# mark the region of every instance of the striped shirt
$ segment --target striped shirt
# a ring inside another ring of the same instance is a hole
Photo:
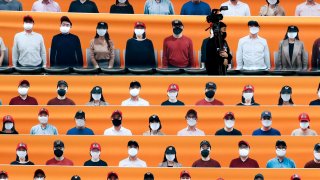
[[[57,128],[49,124],[47,124],[45,128],[42,128],[41,124],[40,124],[33,126],[31,129],[30,134],[33,135],[58,135],[58,133]]]

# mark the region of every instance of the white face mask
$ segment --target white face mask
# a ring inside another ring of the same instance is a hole
[[[29,88],[25,87],[19,87],[18,89],[18,93],[23,96],[28,94],[28,92]]]
[[[194,118],[187,118],[187,124],[190,126],[195,126],[197,124],[197,120]]]
[[[97,33],[100,37],[105,36],[105,35],[107,31],[107,29],[97,29]]]
[[[288,102],[290,100],[291,96],[290,94],[281,94],[281,97],[283,101]]]
[[[297,32],[288,32],[287,35],[290,39],[292,39],[296,38],[297,34]]]
[[[145,30],[143,29],[135,29],[134,31],[137,36],[139,36],[143,35],[144,32],[145,34]]]
[[[213,30],[211,28],[210,33],[210,38],[213,38],[214,36]]]
[[[134,148],[130,148],[129,150],[128,148],[128,154],[132,157],[136,156],[138,153],[138,149]]]
[[[307,129],[308,128],[310,123],[308,122],[300,122],[300,125],[301,129]]]
[[[130,95],[134,97],[138,96],[140,91],[140,89],[134,88],[135,89],[130,89]]]
[[[90,151],[90,156],[91,154],[92,159],[97,160],[100,158],[100,151],[96,152],[92,151]]]
[[[262,124],[263,126],[269,128],[267,127],[271,127],[272,123],[272,121],[270,120],[262,120]]]
[[[44,180],[44,178],[42,177],[37,177],[39,178],[34,178],[34,180]]]
[[[160,126],[160,123],[150,123],[150,128],[154,131],[158,130]]]
[[[92,94],[92,98],[95,100],[100,100],[101,98],[101,94]]]
[[[320,100],[320,91],[318,91],[318,97]]]
[[[235,121],[233,120],[225,120],[225,126],[228,128],[233,128],[235,124]]]
[[[66,26],[62,26],[61,25],[60,30],[62,34],[66,34],[70,32],[70,27]]]
[[[276,151],[277,156],[282,157],[284,157],[286,154],[286,150],[285,149],[281,149],[277,148]]]
[[[120,4],[121,3],[125,3],[127,1],[125,0],[118,0]]]
[[[33,27],[33,23],[24,23],[24,25],[23,26],[25,30],[31,30]]]
[[[46,124],[48,121],[48,116],[38,116],[38,119],[41,124]]]
[[[11,130],[13,127],[13,123],[5,123],[5,129],[7,130]]]
[[[175,154],[166,154],[166,159],[169,161],[173,161],[175,158]]]
[[[320,161],[320,153],[319,153],[315,151],[314,152],[314,156],[316,160]]]
[[[255,35],[256,34],[259,32],[259,27],[250,27],[249,29],[251,34]]]
[[[25,151],[18,151],[16,152],[18,157],[21,158],[25,158],[27,154],[27,152]]]
[[[168,92],[167,94],[170,100],[176,100],[176,99],[178,92],[170,92],[172,93]]]
[[[249,100],[251,100],[253,96],[253,93],[243,93],[243,95],[244,99]]]
[[[1,179],[0,180],[8,180],[8,178],[3,178]]]
[[[247,157],[249,154],[250,150],[246,148],[244,149],[245,148],[240,148],[239,151],[239,155],[242,157]]]
[[[277,0],[268,0],[268,3],[272,5],[275,5],[277,2]]]
[[[85,120],[83,119],[78,119],[74,120],[76,121],[76,126],[79,127],[84,127],[85,125]]]

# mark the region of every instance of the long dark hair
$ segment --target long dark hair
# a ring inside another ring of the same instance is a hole
[[[280,95],[278,103],[279,106],[283,105],[283,101],[281,97],[281,92]],[[291,96],[290,97],[289,103],[293,105],[294,103]],[[291,94],[290,93],[290,95],[291,95]]]
[[[101,96],[100,101],[106,102],[105,101],[103,94],[102,89],[100,86],[96,86],[93,88],[98,87],[101,89]],[[94,101],[94,99],[92,97],[92,90],[90,93],[90,98],[89,102]]]
[[[297,36],[295,38],[296,40],[300,40],[299,37],[299,30],[297,26],[293,26],[298,30],[297,32]],[[288,29],[284,37],[284,40],[287,40],[289,38],[287,34],[288,33]],[[290,26],[289,25],[289,27],[290,27]]]
[[[125,4],[128,5],[130,5],[129,0],[126,0]],[[120,1],[116,0],[116,3],[114,4],[118,5],[120,3],[118,2]]]
[[[144,32],[142,36],[143,39],[146,39],[146,32]],[[133,34],[133,38],[136,39],[137,39],[137,37],[135,33],[135,31]]]
[[[254,95],[251,99],[251,104],[255,104]],[[245,99],[242,95],[242,103],[244,104],[245,103]]]
[[[156,131],[159,132],[160,131],[162,127],[160,119],[158,119],[160,120],[155,122],[159,122],[160,125],[158,130]],[[150,134],[152,130],[150,126],[150,123],[154,121],[152,121],[150,122],[149,120],[149,126]]]
[[[29,161],[28,156],[28,151],[27,154],[25,158],[25,161],[28,162]],[[20,156],[16,155],[16,161],[19,162],[20,162],[19,157]]]
[[[277,0],[276,4],[274,5],[278,5],[280,2],[280,0]],[[269,6],[270,2],[269,4],[268,0],[266,0],[266,1]]]
[[[106,29],[107,31],[104,37],[107,43],[109,51],[111,49],[110,42],[109,43],[110,39],[110,36],[108,32],[108,25],[105,21],[104,23],[106,24]],[[100,37],[96,31],[96,34],[94,38],[97,39]],[[99,24],[96,29],[97,31],[98,27],[100,30]]]
[[[17,132],[15,128],[15,124],[13,121],[13,128],[12,126],[11,131],[14,132],[12,133]],[[6,131],[5,126],[5,122],[3,122],[2,132],[5,133],[5,129]]]
[[[166,155],[165,151],[164,153],[164,157],[162,162],[167,162]],[[177,157],[177,153],[176,151],[175,158],[173,161],[177,163],[178,163]]]

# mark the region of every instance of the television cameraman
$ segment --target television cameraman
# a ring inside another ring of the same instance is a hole
[[[219,9],[221,10],[215,9],[212,10],[212,14],[207,17],[207,21],[211,24],[210,28],[211,34],[211,36],[206,45],[206,58],[205,65],[208,75],[226,75],[227,69],[229,64],[231,64],[232,56],[230,53],[230,49],[226,40],[227,34],[226,30],[227,26],[225,23],[221,22],[223,18],[222,14],[218,13],[219,12],[228,8],[224,6],[223,6]]]

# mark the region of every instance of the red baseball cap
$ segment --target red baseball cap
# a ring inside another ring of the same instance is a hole
[[[116,173],[112,171],[110,173],[109,171],[107,178],[111,178],[112,176],[116,176],[117,179],[118,177],[117,173]]]
[[[175,91],[179,91],[179,86],[176,84],[170,84],[167,90],[168,92],[174,90]]]
[[[295,174],[291,176],[291,180],[301,180],[301,177],[297,174]]]
[[[308,114],[306,113],[301,113],[299,116],[299,121],[301,122],[302,121],[306,121],[310,122],[310,119]]]
[[[47,109],[45,108],[41,108],[39,111],[38,115],[42,114],[40,113],[46,113],[49,117],[49,113]]]
[[[122,118],[122,112],[120,110],[116,110],[112,113],[111,117],[112,117],[117,114]]]
[[[240,142],[239,140],[238,147],[242,146],[240,145],[245,145],[249,147],[250,149],[250,147],[249,143],[243,140],[241,140]]]
[[[20,80],[19,86],[24,85],[22,84],[26,84],[29,88],[30,86],[30,84],[28,80],[22,80],[21,82]]]
[[[4,176],[8,177],[8,173],[5,171],[0,171],[0,175],[6,175]]]
[[[8,122],[10,122],[14,123],[13,117],[11,115],[7,115],[3,117],[3,123]]]
[[[34,21],[32,17],[33,16],[27,15],[25,17],[24,15],[23,22],[30,21],[32,21],[34,24]]]
[[[139,27],[144,27],[142,28],[146,29],[146,25],[142,22],[138,22],[140,21],[136,22],[134,25],[134,28]]]
[[[90,151],[94,149],[99,149],[97,150],[101,151],[101,147],[99,143],[92,143],[90,147]]]
[[[244,85],[243,91],[252,90],[254,93],[254,87],[251,85],[246,85],[245,87]]]
[[[184,175],[188,175],[191,179],[190,173],[188,171],[184,170],[180,173],[180,178],[184,176]]]
[[[24,143],[22,142],[18,144],[16,150],[18,150],[20,148],[25,148],[23,149],[28,150],[27,145]]]
[[[224,117],[225,118],[229,116],[232,116],[234,120],[235,117],[233,112],[227,112]]]

